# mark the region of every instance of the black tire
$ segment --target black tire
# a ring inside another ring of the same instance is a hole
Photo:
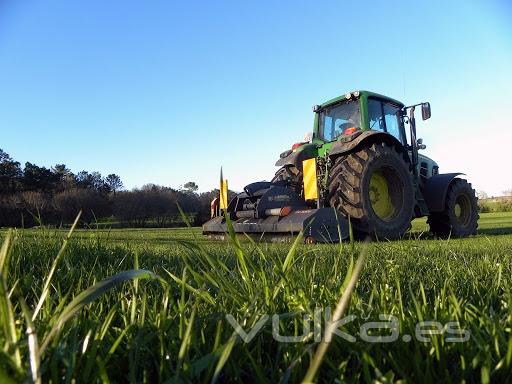
[[[404,156],[393,147],[383,143],[376,143],[371,146],[336,158],[329,173],[327,202],[345,215],[350,216],[351,224],[356,231],[365,233],[375,238],[395,239],[400,237],[409,229],[414,207],[414,190],[409,165],[405,160]],[[380,189],[375,188],[375,179],[384,180],[385,193],[378,193]],[[382,203],[386,206],[385,212],[381,209]]]
[[[303,184],[302,183],[302,175],[300,171],[296,167],[292,166],[284,166],[277,171],[274,177],[271,181],[271,183],[276,184],[282,184],[290,188],[299,195],[302,195]]]
[[[476,235],[477,231],[479,215],[478,202],[475,191],[470,184],[465,179],[455,178],[450,185],[447,194],[445,204],[445,208],[443,212],[430,214],[427,221],[433,234],[440,237],[464,237],[472,235]]]

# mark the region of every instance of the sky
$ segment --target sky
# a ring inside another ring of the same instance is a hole
[[[240,190],[249,182],[272,179],[279,154],[301,140],[313,126],[312,106],[353,90],[364,89],[384,94],[410,104],[429,101],[432,107],[432,119],[418,122],[418,133],[428,148],[421,152],[439,162],[441,172],[463,171],[476,188],[495,196],[512,187],[512,4],[509,0],[421,1],[148,1],[0,0],[0,147],[23,164],[28,161],[46,167],[63,162],[74,172],[85,170],[119,174],[128,189],[152,183],[176,188],[193,180],[203,192],[217,187],[221,165],[231,189]]]

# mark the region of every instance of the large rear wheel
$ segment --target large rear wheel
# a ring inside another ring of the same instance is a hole
[[[331,206],[336,208],[346,215],[350,216],[352,225],[357,231],[366,233],[376,238],[382,238],[393,239],[402,236],[409,228],[413,213],[414,203],[414,190],[408,164],[402,155],[391,146],[384,143],[376,143],[370,147],[336,158],[329,174],[328,185],[328,200]]]
[[[449,236],[454,237],[464,237],[476,234],[478,224],[479,214],[476,194],[470,183],[462,179],[457,178],[452,181],[449,187],[447,194],[444,211],[430,214],[427,221],[430,227],[430,231],[436,236],[445,237]]]

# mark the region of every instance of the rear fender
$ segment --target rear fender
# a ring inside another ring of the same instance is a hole
[[[328,153],[329,157],[334,157],[351,152],[361,147],[368,147],[375,143],[379,142],[379,143],[383,142],[395,147],[405,154],[408,151],[403,150],[403,145],[400,141],[390,134],[388,133],[376,131],[364,131],[362,132],[358,132],[352,135],[342,137],[340,140],[334,143]]]
[[[427,180],[423,192],[423,196],[428,206],[429,212],[442,212],[445,207],[446,196],[450,185],[455,178],[459,175],[465,175],[462,173],[449,173],[445,174],[438,174],[431,177]]]

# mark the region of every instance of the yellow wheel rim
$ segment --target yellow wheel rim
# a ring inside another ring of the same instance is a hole
[[[459,220],[461,216],[462,210],[460,204],[457,203],[454,208],[454,212],[457,219]]]
[[[464,225],[468,225],[471,221],[471,214],[472,210],[471,203],[470,199],[464,194],[459,194],[456,199],[454,207],[454,214],[455,218],[459,224]]]
[[[369,194],[372,208],[375,213],[379,218],[383,220],[387,220],[392,217],[396,210],[391,200],[389,192],[389,186],[387,181],[381,171],[377,171],[372,174],[370,181]]]

